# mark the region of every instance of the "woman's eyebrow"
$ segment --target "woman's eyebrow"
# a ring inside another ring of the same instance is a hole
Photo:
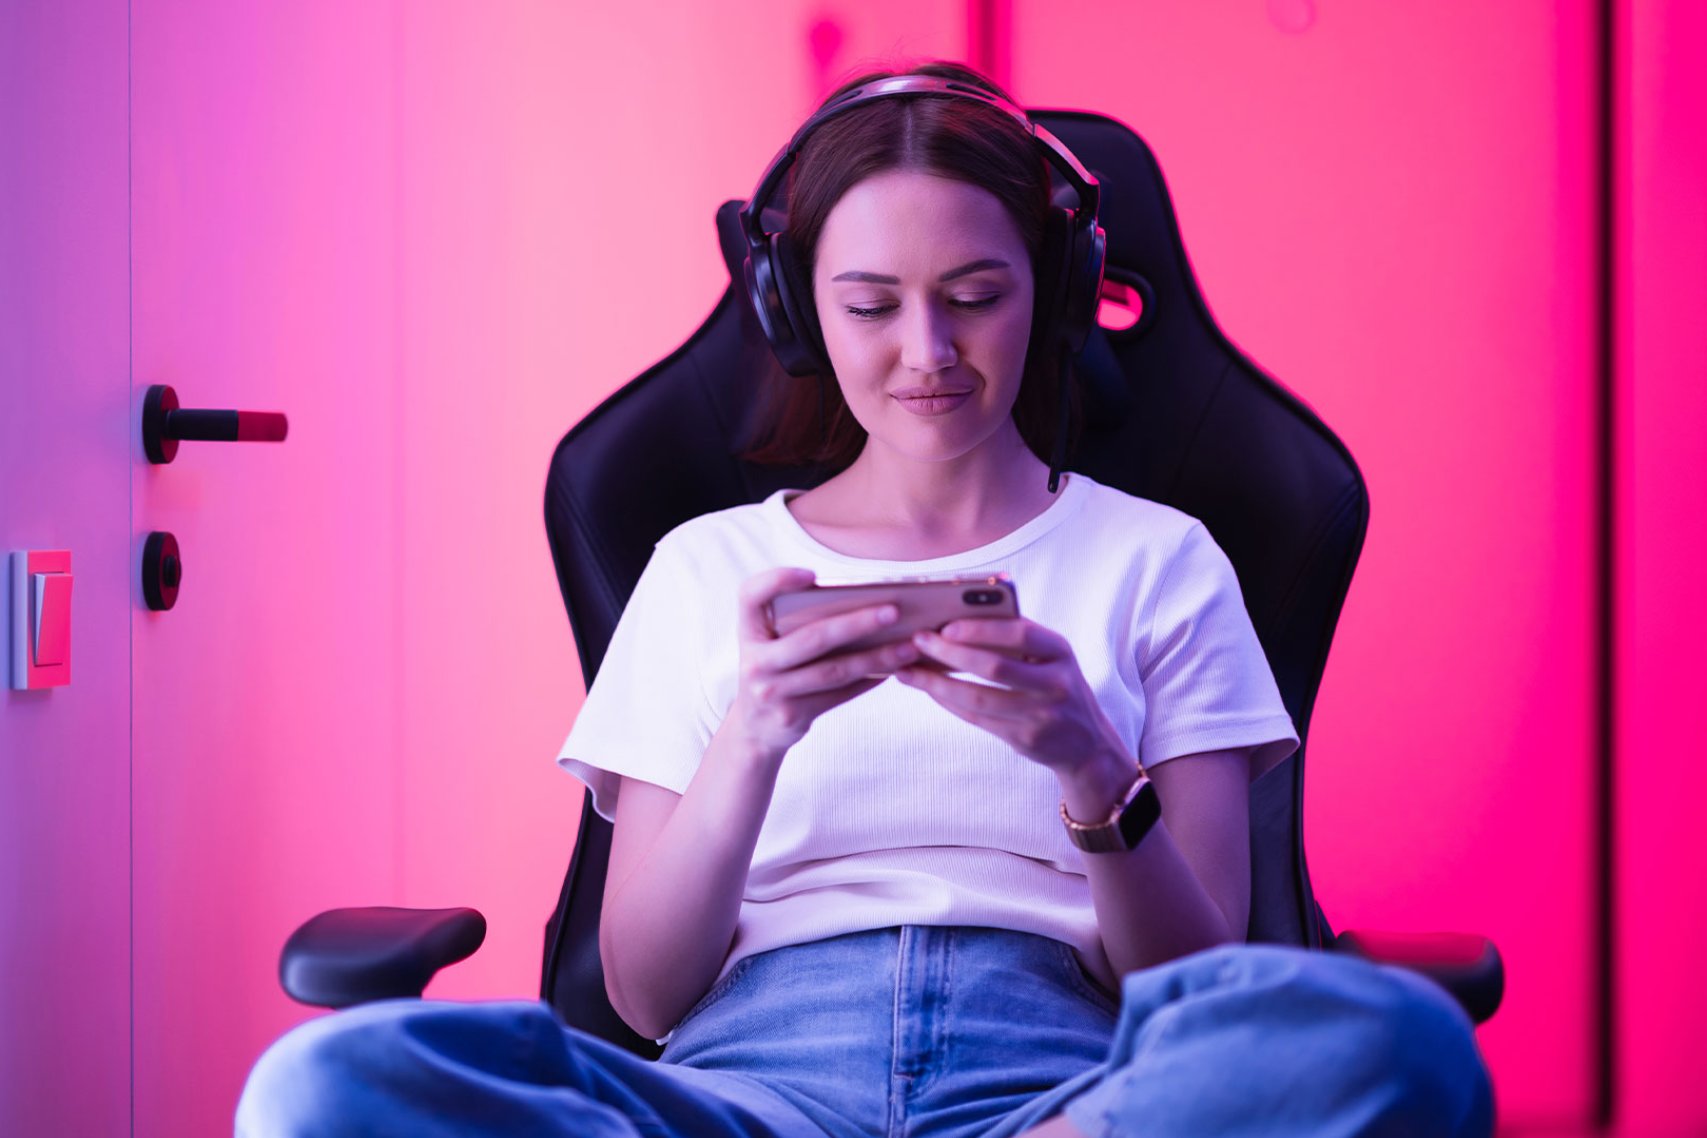
[[[1003,269],[1011,267],[1008,262],[994,258],[983,258],[947,271],[938,278],[939,282],[945,282],[971,273],[988,269]],[[868,283],[893,285],[901,283],[897,277],[864,271],[853,270],[839,274],[832,278],[832,282],[849,281]]]

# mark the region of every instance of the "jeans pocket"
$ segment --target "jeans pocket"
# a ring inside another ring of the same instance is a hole
[[[1062,976],[1070,988],[1101,1009],[1112,1015],[1118,1016],[1121,999],[1120,994],[1107,988],[1104,984],[1085,969],[1075,949],[1065,942],[1054,941]]]

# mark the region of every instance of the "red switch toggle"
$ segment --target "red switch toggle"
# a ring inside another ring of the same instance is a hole
[[[29,690],[62,686],[70,683],[70,646],[72,578],[69,551],[26,551],[11,554],[11,687]]]
[[[34,664],[41,667],[65,664],[69,657],[71,578],[70,573],[32,573],[33,592],[32,631]]]

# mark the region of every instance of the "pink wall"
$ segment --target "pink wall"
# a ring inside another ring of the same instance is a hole
[[[1593,83],[1589,3],[1532,0],[1507,5],[1167,5],[1109,9],[1088,42],[1038,3],[1016,3],[1014,83],[1028,103],[1095,107],[1124,118],[1150,140],[1171,183],[1188,251],[1219,322],[1254,359],[1311,403],[1357,456],[1371,487],[1372,523],[1314,714],[1305,829],[1316,893],[1336,927],[1476,930],[1492,937],[1505,955],[1510,980],[1503,1011],[1481,1032],[1506,1119],[1540,1126],[1584,1120],[1592,1100],[1590,908],[1593,613]]]
[[[486,7],[410,4],[397,21],[393,50],[398,118],[397,426],[400,451],[401,747],[408,771],[401,781],[403,896],[413,905],[475,904],[496,917],[486,948],[434,984],[434,994],[467,997],[537,992],[543,930],[570,854],[581,786],[551,766],[583,691],[541,521],[545,466],[560,436],[598,401],[675,347],[701,322],[727,281],[712,222],[718,204],[748,194],[764,164],[831,74],[862,53],[906,44],[950,55],[963,51],[960,5],[880,3],[832,20],[790,2],[751,6],[739,22],[713,6],[658,4],[594,10],[546,3]],[[445,598],[469,595],[474,582],[486,582],[478,621],[445,618]],[[731,58],[776,58],[774,69],[730,69]],[[588,113],[622,99],[622,113]],[[470,824],[466,840],[445,840]]]
[[[1700,882],[1707,856],[1700,817],[1707,794],[1707,767],[1700,758],[1707,719],[1707,660],[1702,649],[1707,618],[1702,569],[1707,551],[1707,278],[1707,11],[1695,0],[1654,0],[1627,6],[1618,27],[1620,94],[1617,206],[1616,500],[1618,509],[1618,765],[1617,1060],[1621,1129],[1632,1136],[1698,1134],[1707,1131],[1707,1041],[1707,974],[1699,964],[1707,937],[1707,891]]]
[[[125,1134],[130,1114],[130,830],[128,581],[130,562],[128,476],[131,425],[128,402],[126,51],[124,2],[0,5],[0,550],[69,549],[73,555],[71,687],[20,693],[0,685],[0,1134]],[[0,613],[0,648],[9,654],[7,617]]]

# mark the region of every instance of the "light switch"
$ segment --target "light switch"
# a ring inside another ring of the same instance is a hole
[[[11,686],[16,689],[29,690],[62,686],[70,683],[70,646],[72,578],[69,551],[22,551],[11,554],[10,624],[11,632]]]
[[[34,664],[39,667],[60,665],[67,662],[69,649],[70,607],[72,578],[69,573],[32,573],[32,652]]]

